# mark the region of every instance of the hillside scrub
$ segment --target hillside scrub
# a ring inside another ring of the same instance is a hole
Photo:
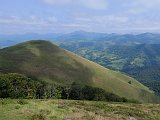
[[[49,84],[41,81],[35,80],[32,79],[20,74],[14,73],[10,73],[8,74],[0,74],[0,98],[4,98],[21,99],[19,98],[28,99],[46,99],[50,98],[65,99],[82,100],[86,100],[105,101],[126,102],[136,102],[138,101],[130,100],[129,100],[123,97],[119,97],[119,96],[112,93],[109,93],[104,90],[103,89],[75,83],[69,86],[64,86],[56,84]]]
[[[60,100],[43,99],[39,100],[35,99],[20,100],[10,99],[0,99],[0,120],[52,120],[118,120],[127,120],[131,119],[144,120],[159,120],[160,118],[160,114],[159,116],[160,110],[160,105],[158,104],[144,104],[126,103],[104,102],[90,101],[70,100]],[[25,103],[26,104],[21,104],[21,103]]]

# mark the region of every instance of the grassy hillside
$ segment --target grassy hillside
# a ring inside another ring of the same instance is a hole
[[[134,79],[122,74],[119,72],[115,72],[105,68],[97,64],[80,57],[72,53],[59,48],[51,43],[46,41],[30,41],[6,48],[0,50],[0,72],[6,73],[13,72],[20,73],[33,78],[46,81],[49,83],[71,84],[75,81],[81,84],[92,85],[90,86],[99,87],[109,92],[112,92],[118,95],[126,97],[130,99],[136,99],[142,102],[156,102],[157,100],[153,93],[149,89],[138,82]],[[128,83],[130,80],[131,84]]]
[[[107,43],[101,41],[97,41],[96,43],[93,41],[89,42],[83,41],[83,42],[78,41],[78,42],[67,41],[60,45],[60,46],[77,54],[81,56],[97,63],[103,66],[114,70],[118,70],[127,74],[132,77],[133,77],[138,80],[143,84],[147,86],[151,89],[155,91],[157,95],[160,95],[160,48],[160,44],[151,44],[123,45],[117,45],[119,44],[114,45],[110,45]]]
[[[159,110],[160,105],[158,104],[142,104],[116,103],[100,102],[78,101],[58,100],[19,100],[1,99],[0,102],[0,120],[52,120],[118,120],[137,120],[160,120],[160,114],[159,116],[160,108]]]

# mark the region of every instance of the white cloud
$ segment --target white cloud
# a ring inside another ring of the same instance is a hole
[[[106,2],[106,0],[79,0],[79,2],[76,3],[79,3],[80,5],[87,7],[87,8],[91,8],[91,9],[104,10],[108,8],[108,3]],[[78,0],[77,0],[78,1]]]
[[[73,1],[71,0],[43,0],[45,3],[53,5],[60,5],[67,4]]]
[[[149,9],[152,8],[156,7],[157,8],[158,7],[159,9],[160,1],[160,0],[135,0],[134,3],[135,7],[136,6],[142,5],[141,6],[143,9],[144,7]]]
[[[71,17],[71,20],[66,22],[67,21],[63,21],[63,22],[57,19],[56,17],[52,16],[45,18],[43,18],[32,15],[25,18],[26,17],[10,16],[0,16],[0,27],[1,25],[0,31],[1,33],[5,32],[4,29],[8,30],[9,31],[15,32],[19,30],[19,32],[24,31],[29,32],[27,31],[33,32],[37,31],[44,32],[69,32],[79,30],[91,31],[98,32],[152,32],[159,31],[160,29],[160,22],[155,20],[155,21],[144,19],[145,18],[137,19],[133,20],[128,17],[130,16],[120,15],[115,15],[91,16],[93,15],[85,16],[79,16],[75,18]]]
[[[88,31],[103,32],[111,31],[109,30],[114,28],[117,29],[118,29],[122,27],[124,27],[124,26],[127,22],[128,24],[129,18],[125,16],[108,15],[103,15],[105,16],[93,16],[79,17],[75,18],[75,20],[78,24],[82,24],[88,26],[86,29]]]
[[[29,16],[25,18],[26,17],[11,16],[0,16],[0,24],[4,24],[17,25],[34,25],[47,26],[58,22],[57,18],[53,17],[49,17],[45,19],[40,18],[36,16],[32,16],[34,15],[30,16]]]
[[[109,15],[107,16],[95,16],[94,19],[98,22],[103,24],[104,23],[112,22],[115,23],[119,23],[117,24],[122,23],[123,23],[128,21],[128,17],[122,16]]]
[[[103,16],[97,16],[79,17],[75,18],[75,19],[79,24],[88,25],[88,28],[85,30],[89,30],[97,32],[129,32],[155,32],[160,30],[160,22],[158,21],[147,20],[144,18],[143,20],[142,18],[140,19],[133,20],[128,17],[130,16],[126,16],[110,15],[107,15]]]
[[[58,22],[58,19],[56,17],[52,16],[53,17],[49,17],[47,18],[48,22],[54,23],[52,22]]]
[[[129,18],[125,16],[121,16],[109,15],[105,15],[103,16],[96,16],[82,17],[75,18],[76,21],[81,23],[92,24],[90,23],[96,24],[100,24],[98,25],[102,26],[106,24],[116,24],[114,25],[122,24],[128,22]]]
[[[65,4],[69,5],[74,6],[79,6],[91,9],[100,10],[104,10],[108,8],[108,4],[107,0],[41,0],[48,4],[53,5],[67,5]]]
[[[159,8],[160,4],[160,0],[138,0],[130,1],[132,0],[127,0],[127,2],[126,2],[124,7],[128,7],[129,9],[128,8],[127,13],[136,14],[142,14],[146,12],[149,12],[153,10],[160,10],[160,6]]]
[[[72,31],[80,29],[84,30],[88,29],[88,25],[84,24],[71,22],[65,23],[59,21],[58,19],[53,16],[46,18],[41,18],[33,15],[25,18],[26,17],[12,16],[0,16],[0,24],[1,28],[0,29],[0,33],[11,33],[33,32],[51,32],[61,32]]]
[[[76,21],[87,22],[91,22],[92,20],[92,19],[84,17],[79,17],[75,18]]]
[[[71,23],[69,24],[62,24],[63,27],[74,28],[88,28],[88,25],[75,23]]]

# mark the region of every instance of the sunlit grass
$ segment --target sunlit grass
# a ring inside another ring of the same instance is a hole
[[[52,120],[69,120],[67,119],[74,120],[105,120],[110,119],[115,120],[119,120],[124,119],[122,120],[127,120],[130,118],[140,119],[151,120],[159,120],[160,118],[160,114],[159,116],[160,110],[160,105],[158,104],[141,104],[121,103],[97,102],[93,101],[85,101],[65,100],[17,100],[5,99],[1,99],[0,102],[0,120]]]

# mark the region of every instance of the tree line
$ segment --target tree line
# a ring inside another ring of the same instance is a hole
[[[23,75],[15,73],[10,73],[6,74],[0,74],[0,98],[4,98],[21,99],[46,99],[50,98],[63,99],[84,100],[104,101],[123,102],[139,102],[135,100],[129,100],[123,97],[121,97],[112,93],[107,92],[104,90],[103,89],[90,86],[86,85],[83,85],[76,83],[75,82],[70,85],[66,86],[68,85],[51,84],[38,80],[34,80]]]

